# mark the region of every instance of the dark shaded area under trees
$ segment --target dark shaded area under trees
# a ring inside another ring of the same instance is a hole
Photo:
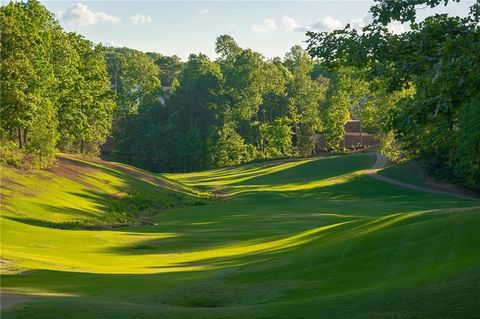
[[[347,25],[344,29],[332,32],[308,33],[309,53],[320,60],[323,66],[332,72],[345,67],[365,70],[370,92],[384,91],[399,97],[396,101],[384,107],[382,124],[379,129],[384,137],[384,152],[392,158],[404,160],[420,158],[429,170],[438,176],[449,179],[480,191],[480,2],[472,3],[469,14],[465,17],[455,17],[444,14],[438,14],[428,17],[423,21],[417,21],[416,14],[419,7],[434,7],[448,4],[448,0],[393,1],[377,0],[371,11],[374,20],[360,32]],[[400,34],[393,34],[387,31],[388,22],[397,21],[410,25],[410,31]]]

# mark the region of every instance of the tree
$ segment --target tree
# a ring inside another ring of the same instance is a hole
[[[100,145],[104,142],[110,133],[113,113],[115,106],[105,62],[103,49],[101,45],[94,46],[91,42],[76,34],[72,33],[64,37],[60,36],[58,43],[56,44],[57,58],[55,62],[56,74],[59,84],[58,116],[59,120],[59,130],[61,134],[60,145],[62,150],[86,153],[97,153]]]
[[[353,118],[363,120],[362,116],[365,112],[365,103],[371,101],[373,94],[369,88],[368,84],[364,79],[361,71],[350,68],[342,68],[335,72],[330,82],[330,86],[327,99],[322,110],[323,116],[325,119],[324,132],[328,143],[334,150],[346,146],[340,145],[345,133],[344,124]]]
[[[230,124],[226,124],[218,131],[218,135],[210,152],[212,157],[211,162],[212,165],[217,167],[237,165],[241,163],[246,162],[252,159],[254,155],[253,147],[249,146]]]
[[[263,123],[260,127],[261,137],[262,135],[263,147],[262,152],[265,158],[272,158],[290,156],[292,153],[292,136],[293,134],[291,126],[290,119],[286,117],[276,118],[272,124]]]
[[[398,100],[384,128],[386,134],[392,133],[401,148],[403,156],[420,158],[432,169],[444,176],[454,176],[461,180],[467,180],[466,171],[461,168],[460,153],[458,147],[457,133],[460,129],[459,124],[463,112],[470,109],[464,106],[475,100],[479,88],[480,50],[478,44],[480,40],[480,3],[472,3],[470,14],[466,17],[452,17],[445,14],[439,14],[428,17],[423,21],[416,21],[416,7],[423,5],[434,7],[442,3],[447,4],[447,0],[394,1],[380,0],[371,8],[374,21],[361,32],[348,28],[331,32],[309,33],[309,53],[319,58],[326,66],[333,68],[343,65],[366,69],[372,84],[382,82],[389,92],[413,88],[413,93]],[[388,33],[387,24],[393,21],[410,23],[411,30],[402,34]]]
[[[290,116],[294,129],[296,140],[296,148],[302,156],[309,156],[314,152],[316,143],[316,132],[322,128],[323,123],[320,112],[320,104],[324,99],[328,82],[316,81],[311,78],[311,74],[314,64],[310,57],[298,46],[294,46],[286,55],[284,62],[290,69],[293,75],[293,78],[288,85],[288,95],[290,110]]]
[[[142,128],[142,124],[137,121],[142,118],[139,114],[148,112],[148,109],[160,102],[161,92],[161,83],[159,79],[159,71],[157,66],[152,59],[142,52],[130,49],[123,48],[119,49],[110,49],[106,52],[105,56],[107,60],[107,68],[109,72],[111,85],[116,89],[116,96],[117,110],[114,115],[113,131],[114,149],[112,154],[115,159],[138,165],[142,164],[133,160],[138,149],[136,142],[144,142],[144,135],[140,135],[140,139],[136,140],[136,136],[143,130],[137,131],[136,128]]]
[[[219,66],[210,60],[204,55],[199,55],[190,55],[189,59],[179,78],[178,85],[166,105],[168,129],[167,135],[175,140],[175,144],[166,144],[171,147],[170,151],[176,151],[180,155],[165,165],[182,171],[207,168],[211,160],[208,151],[217,128],[223,126],[224,116],[224,104],[220,94],[223,81],[222,73]]]
[[[53,17],[38,1],[31,0],[26,2],[12,2],[0,8],[0,21],[2,26],[1,45],[1,69],[2,85],[1,96],[2,130],[10,136],[16,136],[19,148],[27,146],[26,151],[35,154],[42,164],[51,161],[58,136],[56,132],[55,106],[56,94],[56,81],[53,75],[52,52],[52,35],[58,26]],[[29,142],[33,143],[30,147]]]
[[[179,57],[175,55],[171,56],[167,56],[156,53],[150,52],[146,54],[155,61],[155,63],[158,67],[160,80],[163,86],[171,87],[174,80],[178,78],[183,68],[184,64]]]
[[[477,96],[469,102],[465,103],[462,107],[459,124],[459,128],[455,137],[457,141],[458,150],[456,153],[458,163],[454,166],[458,170],[457,175],[464,177],[466,185],[472,188],[480,189],[480,107],[480,96]]]

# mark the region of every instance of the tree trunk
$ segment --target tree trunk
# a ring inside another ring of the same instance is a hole
[[[24,131],[23,140],[23,144],[26,145],[27,143],[27,130],[25,127]]]
[[[21,149],[23,148],[23,143],[21,131],[22,133],[22,131],[20,127],[18,127],[17,129],[18,141],[20,150]]]
[[[360,120],[360,145],[363,149],[363,137],[362,132],[363,134],[362,124]]]

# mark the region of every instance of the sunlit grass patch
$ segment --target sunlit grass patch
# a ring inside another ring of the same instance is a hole
[[[408,190],[362,175],[375,162],[372,154],[292,161],[276,161],[195,173],[144,176],[149,172],[136,172],[137,176],[113,167],[96,161],[89,170],[72,178],[44,172],[39,175],[22,175],[6,167],[9,188],[1,191],[4,196],[1,224],[2,258],[9,261],[8,271],[2,277],[2,288],[15,293],[43,296],[28,302],[28,308],[13,308],[4,312],[13,318],[44,318],[53,313],[60,317],[81,318],[99,316],[107,318],[158,317],[159,313],[169,318],[239,318],[349,317],[353,313],[361,317],[393,317],[405,314],[415,316],[421,299],[421,308],[440,318],[446,310],[461,309],[456,317],[471,318],[477,311],[474,300],[478,297],[480,229],[480,211],[478,202]],[[135,222],[126,227],[85,229],[85,222],[92,219],[104,224],[103,216],[122,210]],[[221,188],[228,200],[210,201],[197,187],[212,191]],[[59,227],[76,221],[80,221],[79,227]]]

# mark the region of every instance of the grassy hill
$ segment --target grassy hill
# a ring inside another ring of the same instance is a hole
[[[362,171],[374,165],[375,157],[369,153],[348,156],[290,161],[276,161],[194,173],[156,175],[124,165],[63,156],[57,168],[34,174],[28,174],[9,168],[2,168],[2,212],[1,225],[2,291],[30,296],[30,301],[1,310],[6,318],[334,318],[474,318],[480,310],[480,214],[479,202],[403,189],[363,175]],[[212,191],[219,200],[209,200]]]

